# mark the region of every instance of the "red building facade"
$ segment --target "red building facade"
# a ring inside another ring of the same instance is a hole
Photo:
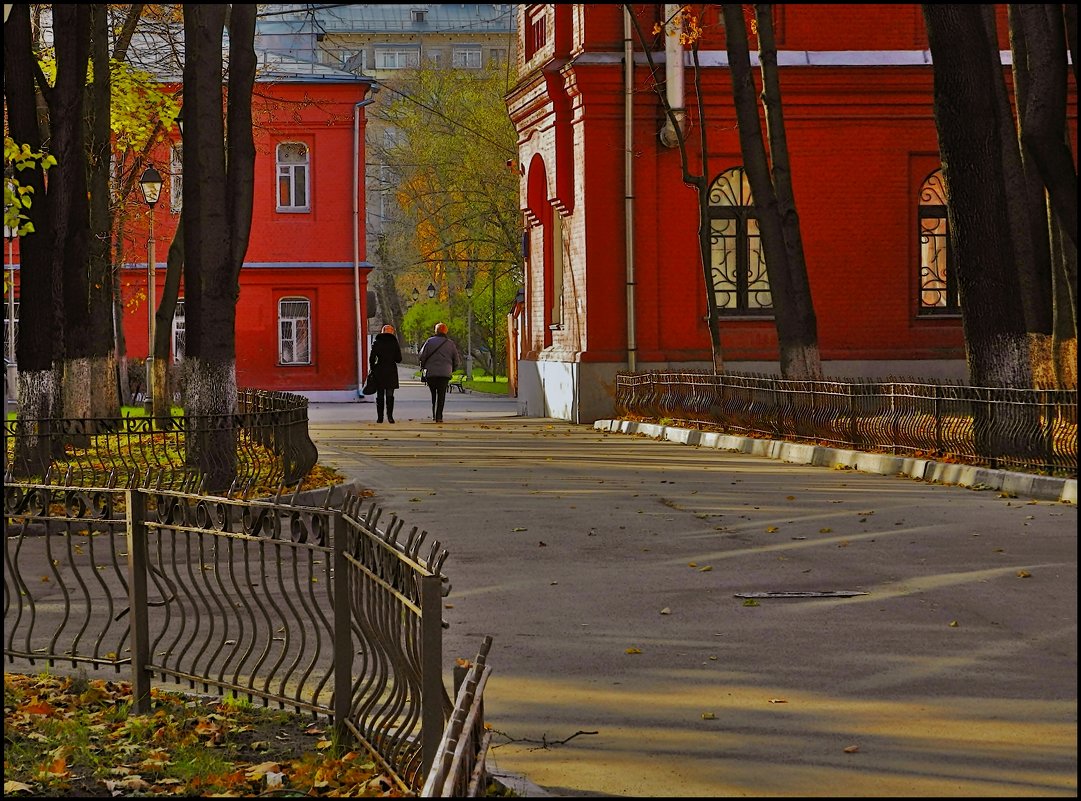
[[[620,4],[538,4],[519,6],[519,81],[507,101],[519,138],[521,201],[527,233],[526,307],[520,324],[519,393],[531,413],[587,422],[611,413],[611,380],[617,370],[709,368],[711,364],[705,283],[698,250],[697,193],[683,182],[679,150],[662,143],[659,134],[666,121],[642,47]],[[932,70],[920,8],[914,4],[780,4],[774,6],[784,116],[794,185],[824,370],[830,376],[964,377],[964,346],[956,292],[947,265],[945,204],[932,103]],[[693,172],[700,163],[701,126],[705,124],[711,193],[712,289],[720,310],[723,357],[727,371],[777,373],[777,341],[751,197],[745,182],[719,5],[705,6],[698,77],[684,47],[682,76],[660,42],[652,52],[662,82],[682,86]],[[654,26],[679,6],[652,4],[632,7],[648,42],[655,42]],[[696,108],[696,76],[705,99],[704,121]]]
[[[372,265],[359,259],[364,250],[364,102],[373,81],[328,68],[282,59],[267,65],[265,55],[253,98],[256,155],[253,214],[249,246],[240,275],[236,322],[237,385],[296,392],[324,400],[355,400],[367,369],[367,277]],[[182,202],[182,139],[177,130],[175,142],[153,154],[166,183],[155,211],[157,299],[165,279],[165,256],[174,234]],[[129,360],[147,354],[146,264],[132,260],[121,271],[125,335]],[[173,359],[181,359],[183,347],[182,306],[174,323]],[[134,233],[124,252],[136,256],[145,253],[146,231]]]

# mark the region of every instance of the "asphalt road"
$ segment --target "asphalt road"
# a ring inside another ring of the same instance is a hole
[[[375,423],[374,403],[312,404],[309,419],[321,459],[373,491],[378,504],[441,541],[449,551],[444,663],[474,655],[485,634],[494,636],[484,714],[496,733],[490,759],[497,769],[526,777],[520,788],[532,795],[699,796],[1077,796],[1077,509],[1073,505],[884,476],[808,466],[600,431],[555,420],[517,417],[514,400],[473,394],[448,396],[444,424],[432,423],[426,387],[409,384],[399,390],[395,425]],[[742,598],[739,593],[863,593],[847,597]]]

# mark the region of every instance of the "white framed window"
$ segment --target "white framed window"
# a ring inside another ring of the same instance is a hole
[[[489,63],[496,65],[502,65],[506,64],[508,56],[508,48],[491,48],[489,52]]]
[[[302,211],[310,211],[309,194],[309,149],[304,143],[294,142],[284,142],[277,145],[277,210],[297,212]]]
[[[310,325],[310,300],[300,297],[287,297],[279,300],[278,307],[279,333],[279,364],[284,365],[311,365]]]
[[[455,47],[452,53],[452,67],[460,69],[479,69],[481,66],[482,52],[480,47]]]
[[[415,48],[396,48],[378,47],[375,52],[375,69],[402,69],[419,66],[419,50]]]
[[[183,148],[182,143],[174,143],[171,148],[170,155],[170,207],[172,212],[178,213],[182,210],[183,194]]]
[[[426,20],[427,9],[415,8],[411,10],[411,22],[425,22]]]
[[[183,361],[185,350],[185,308],[183,299],[179,298],[176,302],[172,323],[172,338],[173,360],[176,363]]]
[[[434,50],[425,50],[425,59],[433,66],[437,68],[442,67],[443,57],[443,51],[438,49]]]

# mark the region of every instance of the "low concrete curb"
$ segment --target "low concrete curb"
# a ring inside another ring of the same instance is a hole
[[[846,469],[892,476],[903,476],[930,482],[958,485],[977,490],[996,490],[1031,499],[1077,504],[1077,480],[939,462],[931,460],[833,448],[809,444],[744,437],[657,424],[622,420],[599,420],[594,423],[594,429],[614,433],[637,434],[688,445],[738,452],[793,463]]]

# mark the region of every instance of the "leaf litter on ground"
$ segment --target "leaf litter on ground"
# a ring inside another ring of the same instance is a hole
[[[211,698],[153,689],[151,712],[141,715],[130,713],[131,685],[126,682],[47,674],[29,675],[5,672],[4,761],[5,796],[89,797],[132,796],[251,796],[292,790],[299,795],[347,797],[400,797],[407,795],[381,771],[362,748],[328,747],[326,723],[305,715],[263,707],[259,701]]]

